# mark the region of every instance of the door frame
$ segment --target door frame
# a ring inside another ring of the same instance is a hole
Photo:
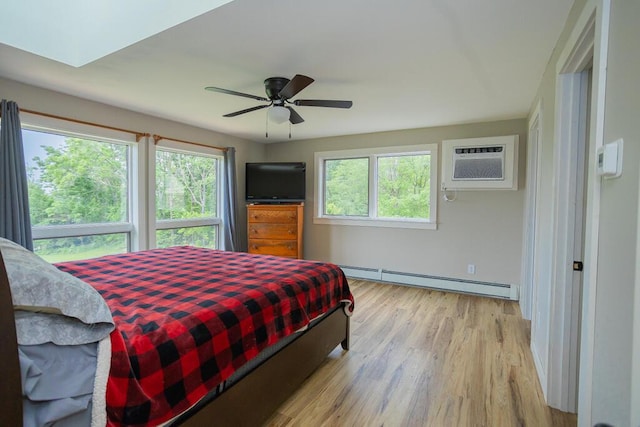
[[[598,222],[600,201],[600,182],[595,170],[595,152],[603,143],[606,70],[610,0],[588,0],[580,15],[556,64],[556,110],[554,195],[555,207],[554,214],[553,281],[549,361],[548,382],[546,386],[548,404],[563,411],[578,412],[580,425],[591,425],[592,375],[594,345],[595,299],[597,272]],[[592,62],[593,66],[590,125],[586,148],[588,157],[585,220],[583,286],[582,293],[582,307],[576,307],[580,289],[574,289],[572,265],[574,253],[574,233],[575,209],[572,205],[575,200],[576,177],[580,165],[574,154],[579,142],[579,128],[575,123],[579,110],[575,105],[583,87],[584,71]],[[579,360],[579,382],[573,373],[578,367]],[[578,330],[579,320],[576,313],[581,313],[581,330]]]
[[[540,160],[541,155],[542,113],[542,101],[539,99],[528,123],[526,185],[524,229],[524,243],[522,263],[520,307],[524,319],[532,320],[535,302],[534,291],[536,272],[536,238],[538,226],[538,213],[537,200],[539,192]]]

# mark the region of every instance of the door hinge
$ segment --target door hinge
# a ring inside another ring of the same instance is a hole
[[[583,271],[583,262],[577,261],[573,261],[573,271]]]

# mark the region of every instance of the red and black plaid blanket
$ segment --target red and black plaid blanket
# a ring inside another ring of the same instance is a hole
[[[154,425],[168,420],[189,408],[267,346],[304,327],[314,318],[343,302],[354,303],[342,270],[332,264],[189,247],[174,247],[103,257],[89,260],[56,264],[58,268],[94,286],[106,300],[113,314],[116,330],[111,334],[112,352],[111,368],[107,385],[107,417],[110,425]]]

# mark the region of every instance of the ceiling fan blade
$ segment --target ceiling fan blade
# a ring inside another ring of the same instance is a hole
[[[247,94],[226,89],[215,87],[205,87],[205,90],[222,93],[232,95],[245,97],[253,99],[260,101],[269,101],[269,99],[262,97],[249,94]]]
[[[313,106],[322,107],[339,108],[343,108],[347,109],[352,107],[352,101],[336,100],[297,100],[292,103],[297,106]]]
[[[267,105],[262,105],[234,112],[227,114],[226,114],[222,117],[233,117],[250,112],[269,107],[272,104],[265,104]]]
[[[309,85],[315,80],[311,78],[303,75],[297,74],[285,85],[279,93],[279,97],[282,99],[290,99]]]
[[[298,124],[304,122],[304,119],[291,107],[287,106],[286,108],[290,111],[290,116],[289,120],[291,124]]]

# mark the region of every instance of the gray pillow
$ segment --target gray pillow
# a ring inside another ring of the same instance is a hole
[[[67,273],[61,271],[32,252],[9,240],[0,238],[0,248],[8,275],[16,318],[16,324],[19,345],[32,345],[50,342],[60,345],[73,345],[100,341],[114,329],[114,325],[110,310],[101,295],[91,286]]]

